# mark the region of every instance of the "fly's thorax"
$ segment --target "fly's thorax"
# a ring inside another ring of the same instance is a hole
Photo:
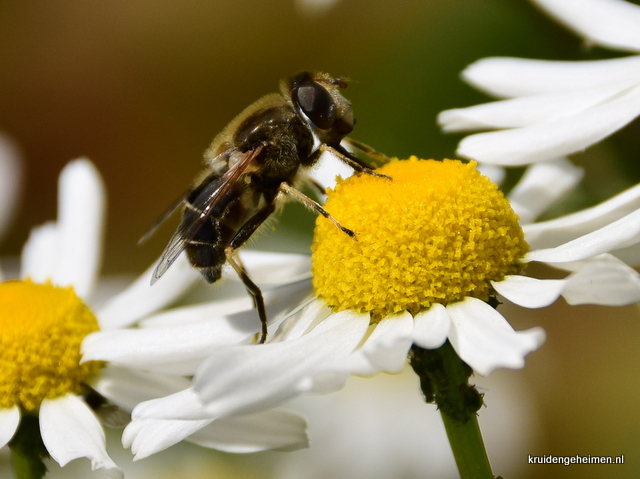
[[[303,144],[312,142],[312,135],[291,104],[285,104],[266,107],[256,111],[242,122],[234,135],[234,145],[244,151],[255,148],[259,145],[268,145],[273,142],[277,142],[282,138],[286,138],[297,143]]]
[[[237,138],[237,134],[247,120],[260,111],[271,108],[278,108],[284,106],[292,109],[290,104],[279,94],[273,93],[264,96],[252,104],[247,107],[239,114],[222,130],[216,135],[209,147],[205,152],[204,157],[207,163],[218,156],[234,149],[238,147]]]

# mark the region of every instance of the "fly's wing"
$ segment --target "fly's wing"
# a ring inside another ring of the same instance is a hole
[[[183,203],[188,197],[193,190],[191,187],[190,189],[186,191],[170,205],[154,223],[151,227],[138,241],[138,245],[142,245],[144,243],[157,231],[161,224],[165,222],[176,210],[178,210]]]
[[[219,187],[193,205],[200,213],[193,221],[180,224],[163,253],[161,258],[152,275],[151,284],[153,284],[164,274],[186,247],[188,242],[195,236],[209,219],[218,202],[225,197],[236,183],[240,177],[248,168],[261,151],[263,147],[261,146],[255,149],[245,152],[243,157],[234,165],[224,173],[220,180]]]

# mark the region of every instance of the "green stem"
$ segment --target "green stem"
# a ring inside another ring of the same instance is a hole
[[[482,396],[473,385],[469,385],[469,379],[473,372],[471,368],[459,358],[449,341],[436,350],[423,349],[413,345],[409,356],[411,365],[420,379],[421,388],[428,403],[435,403],[440,411],[460,475],[461,479],[494,479],[478,424],[476,415],[483,403]]]
[[[449,441],[453,452],[460,475],[462,479],[471,478],[494,478],[483,441],[477,419],[475,416],[471,418],[465,423],[456,420],[441,411],[441,415],[443,420]]]
[[[16,479],[42,479],[46,473],[47,469],[43,461],[48,455],[47,451],[42,441],[40,434],[38,418],[36,415],[23,413],[19,428],[9,444],[11,452],[11,460],[14,473]]]

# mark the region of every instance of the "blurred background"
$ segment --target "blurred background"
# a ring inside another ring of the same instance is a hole
[[[459,72],[468,64],[487,55],[567,60],[609,58],[621,55],[601,49],[590,49],[524,0],[394,0],[335,0],[331,2],[294,0],[140,1],[66,1],[28,2],[0,2],[0,131],[12,138],[23,157],[22,192],[11,228],[0,244],[0,257],[17,257],[31,227],[56,217],[57,174],[69,160],[85,155],[97,165],[107,186],[109,208],[103,272],[108,275],[138,274],[158,258],[177,220],[162,228],[147,244],[138,248],[137,241],[201,170],[201,155],[217,132],[245,107],[266,93],[277,91],[279,80],[305,68],[352,78],[345,96],[352,102],[358,122],[353,137],[391,156],[453,157],[460,136],[440,134],[434,120],[439,111],[484,102],[487,98],[459,81]],[[503,310],[517,330],[541,324],[548,332],[547,344],[528,357],[525,370],[501,374],[501,381],[528,394],[515,400],[522,422],[505,429],[493,426],[493,435],[522,436],[525,446],[513,451],[506,446],[495,449],[496,463],[511,462],[512,477],[639,477],[640,401],[638,342],[640,338],[640,313],[636,306],[624,308],[568,307],[561,302],[543,311]],[[640,181],[640,122],[636,121],[611,138],[572,159],[586,168],[586,178],[574,195],[549,214],[555,215],[596,203]],[[174,464],[204,465],[204,477],[262,477],[269,470],[263,464],[286,459],[285,455],[230,456],[181,445],[164,454]],[[262,236],[253,247],[308,253],[315,216],[296,204],[288,204],[274,231]],[[527,465],[527,455],[625,455],[625,466]],[[489,384],[485,402],[492,407],[492,388]],[[509,177],[512,183],[520,173],[515,169]]]

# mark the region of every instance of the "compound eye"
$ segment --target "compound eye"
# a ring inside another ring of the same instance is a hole
[[[301,109],[311,122],[319,128],[323,130],[328,130],[332,128],[335,118],[335,104],[332,97],[324,87],[317,83],[312,82],[298,86],[297,93],[297,102]]]

